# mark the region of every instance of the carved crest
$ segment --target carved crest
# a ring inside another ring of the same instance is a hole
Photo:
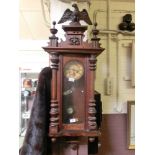
[[[80,45],[80,39],[77,37],[73,37],[69,39],[70,41],[70,45]]]
[[[74,11],[69,10],[71,9],[66,9],[63,15],[59,21],[58,24],[63,23],[67,21],[78,22],[81,20],[85,21],[88,25],[92,25],[92,23],[89,17],[88,13],[86,9],[84,9],[80,12],[78,7],[77,4],[73,4],[72,7],[74,7]]]

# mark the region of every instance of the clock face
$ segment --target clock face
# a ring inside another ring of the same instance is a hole
[[[65,65],[64,72],[65,77],[69,79],[69,81],[76,80],[80,79],[83,75],[84,73],[84,68],[81,62],[80,62],[76,60],[71,60],[73,61],[70,61]]]

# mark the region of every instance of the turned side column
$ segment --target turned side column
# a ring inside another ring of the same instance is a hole
[[[58,62],[59,64],[59,57],[57,53],[51,53],[51,59],[50,57],[51,61],[52,74],[51,87],[51,103],[50,107],[51,105],[50,114],[50,120],[49,133],[51,136],[57,133],[58,133],[59,123],[59,106],[57,96],[58,96],[57,93],[57,73],[59,65]]]
[[[96,62],[97,62],[96,55],[92,54],[91,56],[90,54],[89,62],[90,78],[90,87],[89,85],[90,89],[89,97],[88,110],[88,126],[89,130],[95,130],[97,129],[96,116],[95,117],[96,113],[96,105],[94,97],[94,90],[95,92],[94,85],[95,78]],[[100,47],[100,43],[99,42],[100,38],[97,37],[97,36],[99,32],[100,31],[96,29],[97,25],[97,23],[94,23],[94,27],[92,31],[93,35],[93,38],[91,39],[92,43],[92,48],[98,48]]]
[[[94,81],[95,77],[96,63],[97,60],[95,55],[91,55],[89,59],[89,63],[90,77],[90,84],[91,82],[90,87],[89,97],[88,112],[88,126],[89,130],[95,130],[97,129],[96,116],[95,117],[96,112],[94,95]]]

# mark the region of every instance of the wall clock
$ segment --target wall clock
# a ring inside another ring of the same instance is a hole
[[[81,146],[80,145],[82,142],[81,138],[85,139],[86,146],[88,146],[86,150],[88,151],[82,154],[86,154],[89,153],[89,144],[88,141],[92,143],[95,142],[95,146],[98,147],[96,138],[101,135],[99,128],[100,120],[97,114],[101,114],[101,110],[98,110],[99,104],[102,102],[98,102],[95,98],[95,92],[94,87],[95,75],[97,56],[102,53],[104,49],[100,47],[99,40],[101,40],[97,37],[98,31],[96,28],[97,24],[95,23],[92,31],[93,37],[91,38],[91,42],[85,41],[83,40],[84,36],[84,32],[87,30],[87,26],[81,25],[79,21],[82,20],[86,21],[89,25],[91,23],[90,19],[86,10],[80,12],[76,4],[73,4],[74,11],[67,9],[59,22],[62,23],[68,20],[72,22],[68,25],[63,25],[62,28],[65,32],[66,41],[58,42],[58,37],[56,37],[57,29],[55,28],[56,22],[53,22],[53,26],[50,30],[53,36],[49,37],[50,41],[47,47],[43,47],[45,51],[49,53],[51,62],[52,73],[51,88],[51,105],[50,116],[49,135],[53,143],[55,142],[58,146],[57,142],[62,143],[67,143]],[[56,154],[63,154],[61,151],[61,153],[55,150]],[[61,150],[67,149],[65,147]],[[67,15],[70,14],[70,16]]]

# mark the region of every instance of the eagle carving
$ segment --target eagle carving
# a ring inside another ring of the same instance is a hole
[[[92,25],[92,23],[89,17],[88,13],[86,9],[84,9],[81,11],[79,11],[79,9],[77,5],[78,4],[73,4],[72,7],[74,7],[74,11],[69,10],[71,9],[66,9],[62,17],[61,18],[58,23],[59,24],[63,23],[67,21],[78,22],[81,20],[85,21],[88,25]]]

